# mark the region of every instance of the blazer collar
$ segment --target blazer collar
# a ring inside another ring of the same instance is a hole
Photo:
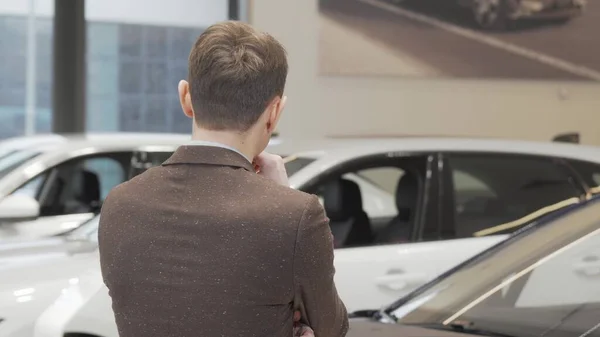
[[[212,146],[192,145],[183,145],[178,148],[171,157],[162,164],[163,166],[181,164],[193,164],[240,167],[248,171],[254,171],[252,164],[242,155],[232,150],[225,148]]]

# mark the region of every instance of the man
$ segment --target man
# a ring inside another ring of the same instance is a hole
[[[193,119],[193,142],[181,147],[162,166],[151,169],[114,189],[107,198],[102,209],[99,238],[102,273],[111,296],[120,337],[253,336],[291,336],[294,329],[294,313],[313,329],[317,337],[343,337],[348,329],[347,312],[334,287],[333,246],[328,221],[317,197],[289,188],[282,158],[263,152],[281,115],[287,98],[283,96],[288,67],[284,48],[271,36],[240,22],[226,22],[211,26],[199,37],[190,54],[188,81],[180,81],[178,88],[183,113]]]

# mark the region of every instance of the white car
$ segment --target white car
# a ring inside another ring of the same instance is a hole
[[[98,212],[105,197],[112,188],[121,183],[137,171],[159,164],[168,158],[176,148],[190,140],[190,135],[168,134],[137,134],[118,133],[114,134],[93,134],[68,136],[50,135],[16,138],[0,142],[0,241],[48,237],[61,234],[78,227],[82,223],[92,218]],[[273,139],[269,148],[283,147],[284,142],[280,139]]]
[[[337,287],[349,310],[379,307],[404,295],[469,257],[505,239],[508,235],[541,216],[586,199],[598,190],[600,150],[594,147],[564,144],[462,139],[407,138],[394,140],[366,139],[326,144],[318,151],[300,153],[287,159],[292,187],[320,195],[330,219],[337,246],[335,260]],[[0,317],[6,320],[0,324],[0,336],[22,337],[19,331],[36,331],[35,336],[83,336],[116,337],[117,333],[106,288],[102,285],[97,252],[86,247],[81,254],[53,248],[52,264],[45,261],[24,263],[15,255],[7,257],[2,275],[9,274],[12,283],[0,291],[13,300],[0,300]],[[366,195],[361,184],[366,184],[377,193]],[[361,197],[371,208],[361,207]],[[29,254],[29,261],[41,252]]]

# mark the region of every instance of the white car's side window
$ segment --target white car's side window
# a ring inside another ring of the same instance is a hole
[[[390,158],[385,155],[372,161],[365,162],[362,169],[355,163],[347,164],[354,169],[345,172],[341,170],[338,176],[327,176],[316,188],[316,192],[328,215],[335,239],[336,248],[366,246],[376,244],[387,244],[409,242],[417,221],[418,210],[422,205],[421,199],[425,176],[424,172],[426,160],[425,156],[398,158]]]
[[[18,189],[11,194],[18,195],[24,195],[33,198],[37,200],[39,192],[47,176],[46,174],[42,174],[30,180],[24,185]]]
[[[399,180],[403,173],[403,171],[397,168],[378,168],[363,170],[356,173],[345,174],[343,178],[353,181],[358,184],[361,191],[363,202],[363,209],[370,218],[390,218],[396,216],[397,213],[395,201],[395,188]]]
[[[116,160],[106,157],[97,158],[86,160],[84,164],[86,170],[97,177],[99,184],[101,200],[104,200],[112,188],[123,182],[126,178],[126,173],[122,165]]]
[[[343,175],[343,179],[349,180],[354,182],[358,185],[362,195],[363,203],[363,209],[370,218],[389,218],[394,217],[397,213],[395,201],[395,193],[385,189],[386,188],[379,185],[362,177],[362,171],[359,175],[355,173],[350,173]],[[325,204],[324,198],[322,195],[318,195],[319,201],[324,207]],[[398,173],[395,182],[390,181],[391,185],[395,185],[402,173]],[[397,171],[402,172],[402,171],[396,169]]]
[[[570,178],[561,167],[546,159],[534,157],[518,157],[503,155],[460,155],[456,154],[449,157],[448,162],[452,174],[455,212],[456,236],[460,238],[498,234],[507,234],[519,228],[519,220],[543,209],[572,198],[578,198],[582,193],[577,186],[573,185]]]

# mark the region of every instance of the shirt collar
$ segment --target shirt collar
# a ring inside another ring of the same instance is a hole
[[[222,148],[230,150],[235,152],[241,155],[242,156],[252,164],[252,160],[251,160],[247,157],[240,151],[230,146],[218,142],[208,141],[196,140],[192,140],[186,145],[191,146],[205,146]]]
[[[237,167],[241,168],[254,173],[254,168],[251,162],[237,151],[231,150],[227,148],[219,146],[206,146],[182,145],[175,151],[173,155],[161,165],[165,166],[183,164],[192,164],[211,165]]]

